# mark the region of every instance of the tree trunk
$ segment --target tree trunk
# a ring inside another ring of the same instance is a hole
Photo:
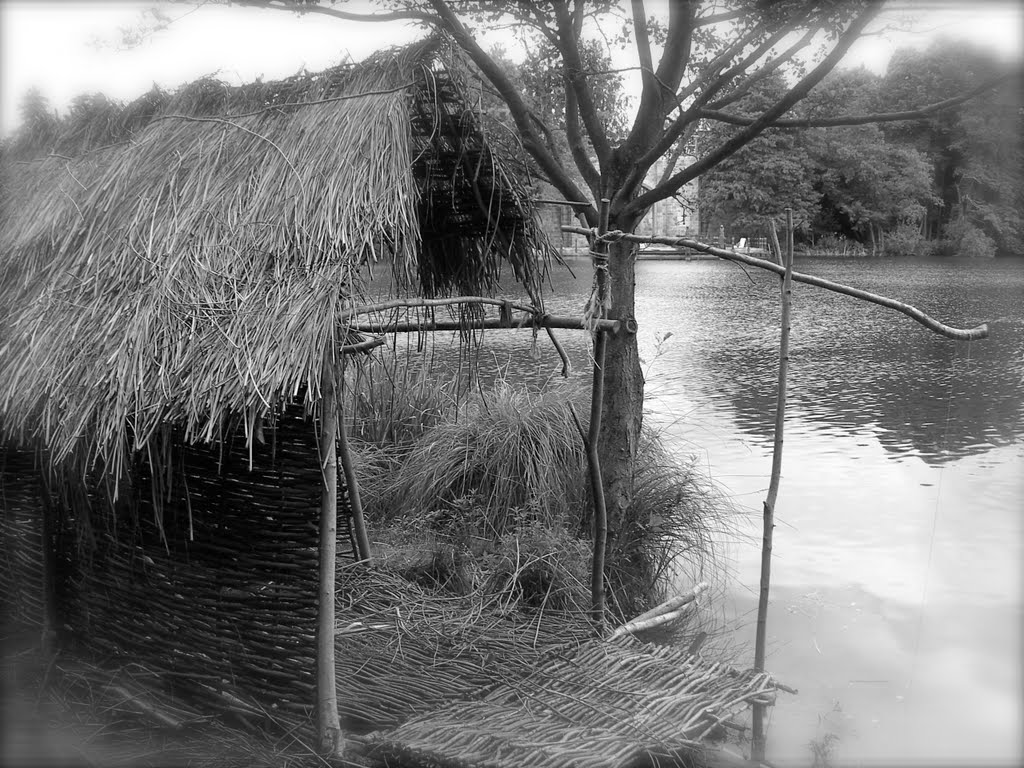
[[[609,334],[605,354],[604,396],[603,401],[604,412],[598,448],[604,485],[607,514],[609,552],[615,553],[617,539],[622,529],[625,514],[633,499],[633,478],[637,446],[642,422],[644,382],[639,359],[634,309],[635,259],[634,246],[626,241],[610,243],[609,258],[609,275],[612,300],[608,318],[623,321],[623,328],[618,334]],[[633,228],[622,227],[625,232]]]

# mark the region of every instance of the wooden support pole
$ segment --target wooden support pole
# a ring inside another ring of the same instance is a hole
[[[344,473],[350,506],[357,559],[361,562],[369,563],[371,559],[370,545],[361,500],[361,496],[357,477],[355,471],[347,435],[347,427],[342,404],[343,398],[338,407],[340,413],[338,421],[338,448]],[[344,366],[342,372],[342,387],[344,387]]]
[[[337,699],[335,661],[335,577],[337,542],[337,458],[338,414],[336,390],[337,363],[333,345],[325,354],[321,386],[321,426],[319,438],[319,452],[321,464],[321,500],[319,534],[319,574],[317,635],[317,705],[319,745],[324,755],[340,757],[344,750],[345,740],[341,730]]]
[[[594,319],[589,326],[584,318],[561,317],[547,315],[527,316],[518,319],[513,318],[511,324],[499,317],[464,320],[429,320],[425,319],[404,321],[371,321],[354,322],[349,326],[351,330],[363,333],[395,333],[437,331],[451,331],[518,328],[532,329],[537,326],[550,329],[591,330],[595,327],[616,334],[621,326],[620,321],[604,319]]]
[[[603,481],[598,450],[598,442],[601,428],[606,340],[605,331],[596,331],[590,421],[586,447],[594,509],[592,575],[592,616],[598,627],[603,627],[605,616],[605,605],[606,601],[604,573],[607,543],[607,511],[603,488]]]
[[[607,543],[607,513],[598,448],[603,410],[603,403],[606,332],[596,327],[590,421],[586,448],[594,508],[592,575],[592,617],[599,631],[604,626],[606,598],[604,573]],[[595,255],[595,275],[597,296],[593,298],[598,308],[597,319],[603,319],[609,288],[607,284],[607,264],[596,263],[602,256],[607,259],[608,243],[599,240],[591,246]],[[610,200],[606,198],[601,201],[599,236],[607,231],[609,216]]]
[[[766,619],[769,599],[774,511],[780,483],[784,436],[784,420],[787,392],[788,356],[790,329],[793,253],[793,233],[792,210],[787,208],[786,213],[787,226],[781,298],[780,362],[778,379],[777,400],[771,475],[768,493],[763,505],[763,535],[761,557],[760,587],[756,628],[754,669],[757,673],[764,671],[766,651]],[[765,741],[764,724],[765,704],[754,703],[753,712],[752,759],[759,761],[765,760]]]

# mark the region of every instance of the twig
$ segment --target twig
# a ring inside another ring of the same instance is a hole
[[[379,336],[358,342],[341,346],[339,350],[340,354],[350,354],[363,352],[367,352],[386,343],[386,336]]]
[[[763,672],[765,664],[766,642],[766,623],[770,586],[771,561],[775,506],[780,482],[784,437],[784,420],[786,404],[792,285],[793,237],[792,209],[786,208],[786,248],[784,254],[784,272],[781,290],[781,325],[777,401],[770,485],[763,507],[763,535],[761,559],[760,587],[756,627],[754,671]],[[765,751],[764,715],[765,705],[755,702],[753,709],[752,755],[756,759],[763,759]]]
[[[546,332],[562,361],[562,374],[563,378],[569,378],[572,369],[570,361],[563,347],[554,334],[553,329],[549,326],[544,326]]]

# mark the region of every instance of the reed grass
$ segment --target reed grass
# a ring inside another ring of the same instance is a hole
[[[450,413],[414,443],[400,473],[390,482],[382,515],[384,520],[457,510],[462,500],[470,500],[482,535],[498,538],[515,527],[516,521],[540,520],[547,524],[559,524],[577,528],[585,497],[577,477],[586,468],[578,434],[569,411],[565,406],[566,397],[580,397],[579,391],[559,390],[536,394],[499,380],[491,391],[472,394],[457,412]]]
[[[155,90],[125,107],[100,98],[80,100],[48,147],[17,139],[4,148],[0,164],[0,422],[8,438],[41,445],[58,464],[79,452],[119,475],[133,452],[143,451],[165,423],[177,424],[187,442],[219,440],[225,418],[240,418],[251,425],[272,414],[279,403],[303,392],[310,411],[318,408],[323,357],[331,338],[347,338],[347,310],[362,300],[370,263],[386,263],[398,291],[432,294],[454,289],[475,294],[495,290],[505,264],[532,295],[539,295],[540,256],[550,251],[536,225],[522,181],[489,149],[445,47],[434,39],[381,54],[362,64],[234,88],[206,78],[172,93]]]
[[[405,380],[394,370],[388,395],[402,403],[402,381],[409,385],[411,406],[394,410],[403,421],[411,410],[417,428],[390,431],[377,421],[374,434],[402,434],[408,439],[398,444],[364,442],[359,451],[364,487],[369,489],[367,508],[374,532],[399,568],[418,580],[473,586],[532,608],[544,603],[583,610],[589,605],[590,529],[591,506],[584,449],[569,404],[579,413],[588,393],[565,383],[537,393],[500,379],[489,389],[456,398],[454,385],[435,383],[433,392],[445,391],[445,398],[424,399],[417,375]],[[714,534],[729,527],[733,509],[692,461],[683,460],[669,451],[655,432],[645,428],[640,444],[634,498],[608,562],[607,573],[618,617],[629,618],[663,599],[674,584],[705,580],[718,569]]]

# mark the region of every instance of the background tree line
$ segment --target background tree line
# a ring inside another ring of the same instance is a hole
[[[1020,77],[924,120],[803,129],[771,128],[701,177],[700,207],[703,235],[716,237],[721,226],[730,238],[763,235],[766,220],[791,207],[798,227],[797,242],[826,252],[852,244],[870,254],[995,256],[1024,254],[1024,159],[1020,140],[1024,133]],[[897,50],[884,77],[862,69],[834,70],[790,115],[795,119],[813,119],[837,113],[895,113],[914,104],[939,102],[953,94],[963,93],[1006,68],[985,51],[958,41],[940,40],[924,51]],[[760,112],[789,88],[785,76],[778,72],[758,82],[737,106],[737,111]],[[737,128],[727,123],[709,123],[701,138],[714,146]]]

